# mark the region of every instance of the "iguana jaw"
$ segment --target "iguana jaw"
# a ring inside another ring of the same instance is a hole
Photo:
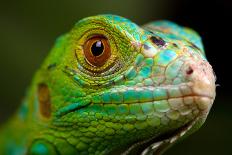
[[[198,108],[200,109],[202,110],[199,114],[199,115],[194,118],[191,121],[176,129],[167,133],[161,134],[162,135],[152,137],[144,141],[139,142],[132,145],[126,150],[122,153],[122,155],[126,155],[133,154],[133,152],[140,152],[137,154],[145,155],[149,155],[154,154],[158,155],[162,154],[170,147],[178,141],[179,141],[193,133],[196,130],[201,127],[202,123],[203,124],[207,117],[209,111],[214,99],[212,97],[198,96],[199,100],[198,104],[208,105],[207,109],[203,110],[201,108],[203,107]]]
[[[187,123],[181,127],[175,130],[168,133],[163,134],[159,136],[152,137],[144,141],[133,144],[131,147],[124,152],[123,151],[122,155],[126,155],[133,154],[134,151],[142,155],[158,154],[162,154],[163,152],[177,141],[185,136],[189,132],[199,119],[199,117],[196,117],[195,119]]]
[[[199,113],[195,116],[188,122],[184,124],[180,127],[176,129],[170,131],[166,133],[163,133],[158,136],[157,135],[146,140],[135,143],[122,153],[122,155],[127,155],[137,153],[143,155],[157,154],[158,155],[162,154],[162,153],[178,141],[193,133],[196,130],[202,125],[207,117],[208,114],[214,100],[215,96],[215,87],[208,87],[208,86],[205,88],[200,85],[202,89],[197,88],[199,87],[198,82],[195,86],[191,83],[192,87],[191,87],[194,92],[195,95],[191,96],[190,94],[187,98],[192,98],[193,102],[186,102],[185,104],[193,105],[195,104]],[[185,97],[183,97],[183,100],[185,100]]]

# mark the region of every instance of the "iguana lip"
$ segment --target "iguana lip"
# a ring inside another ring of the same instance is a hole
[[[113,104],[119,104],[126,103],[124,104],[140,103],[157,101],[162,100],[166,100],[174,98],[179,98],[189,96],[197,96],[206,97],[211,99],[214,98],[215,94],[214,89],[208,88],[209,87],[203,88],[199,88],[199,84],[197,85],[194,84],[190,82],[189,83],[185,83],[178,85],[173,85],[155,86],[157,87],[151,86],[142,86],[144,87],[139,86],[127,87],[128,86],[121,87],[117,87],[113,88],[108,91],[101,94],[97,94],[98,98],[100,98],[103,100],[99,101],[95,101],[93,96],[93,98],[92,102],[94,103]]]
[[[98,94],[92,94],[83,98],[78,102],[70,104],[62,108],[57,112],[57,116],[62,116],[68,113],[76,111],[86,107],[87,106],[93,104],[98,104],[102,106],[112,104],[117,105],[126,104],[130,105],[131,104],[138,104],[151,103],[156,104],[156,102],[161,101],[167,100],[171,105],[174,105],[174,109],[178,109],[181,103],[191,104],[196,103],[200,105],[201,109],[207,109],[214,98],[215,94],[214,90],[210,88],[206,94],[204,89],[200,89],[192,83],[188,83],[184,83],[177,85],[169,85],[161,86],[153,87],[155,86],[134,87],[136,86],[130,87],[125,86],[121,87],[116,87],[111,89],[106,92]],[[180,104],[175,104],[179,102]]]

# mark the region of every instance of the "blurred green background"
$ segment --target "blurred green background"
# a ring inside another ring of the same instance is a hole
[[[217,154],[228,155],[232,154],[232,150],[230,147],[232,143],[232,118],[231,103],[232,99],[231,94],[231,82],[229,74],[230,57],[221,54],[228,52],[228,45],[232,44],[227,33],[232,28],[227,21],[232,19],[231,13],[232,7],[230,0],[213,1],[207,2],[208,1],[160,0],[110,0],[86,1],[70,0],[66,1],[58,0],[48,0],[30,1],[22,0],[20,1],[1,1],[0,6],[0,86],[0,122],[4,122],[17,108],[34,73],[50,50],[56,38],[60,35],[70,30],[76,21],[84,17],[105,13],[117,14],[126,17],[139,24],[143,24],[152,20],[167,19],[174,21],[182,25],[188,26],[198,31],[203,36],[203,40],[208,58],[215,70],[220,85],[217,90],[217,95],[215,103],[204,126],[199,131],[182,142],[171,148],[166,154],[169,155],[194,155]]]

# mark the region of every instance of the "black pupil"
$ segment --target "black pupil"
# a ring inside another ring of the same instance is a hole
[[[97,41],[93,44],[91,48],[91,53],[92,51],[93,56],[98,56],[102,54],[104,50],[104,46],[100,40],[98,41]]]

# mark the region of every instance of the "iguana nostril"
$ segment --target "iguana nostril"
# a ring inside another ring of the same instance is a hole
[[[192,67],[190,66],[189,66],[186,71],[186,72],[187,75],[191,75],[194,71]]]

